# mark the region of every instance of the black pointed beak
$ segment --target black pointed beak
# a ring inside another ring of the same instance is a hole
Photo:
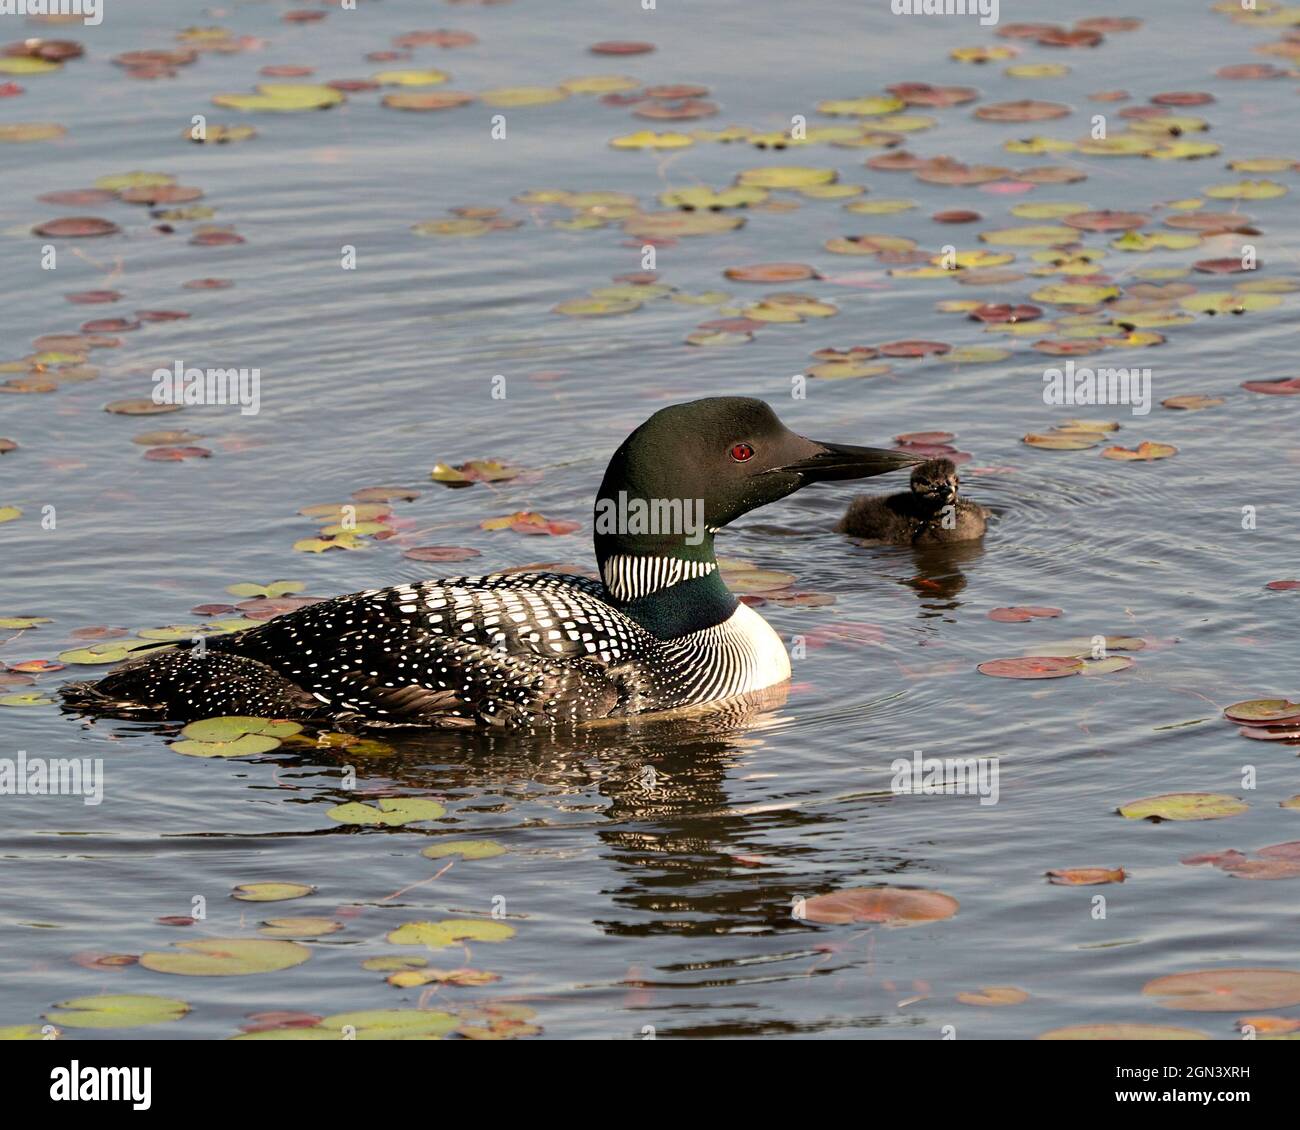
[[[875,476],[914,466],[924,460],[915,456],[892,450],[804,440],[810,450],[806,456],[776,469],[799,474],[805,483],[815,482],[849,480]]]

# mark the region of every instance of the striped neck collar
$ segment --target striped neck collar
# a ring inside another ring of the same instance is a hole
[[[615,554],[603,559],[600,566],[603,581],[607,590],[619,603],[629,603],[684,582],[711,575],[717,571],[717,563],[713,560],[701,561],[687,560],[665,555],[643,555]]]

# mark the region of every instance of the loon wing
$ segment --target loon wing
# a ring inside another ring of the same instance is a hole
[[[635,651],[660,643],[602,598],[602,586],[582,578],[557,574],[512,574],[419,583],[363,592],[307,606],[238,635],[209,640],[208,648],[257,660],[311,695],[328,713],[382,725],[469,726],[541,725],[609,717],[641,690],[629,661]]]

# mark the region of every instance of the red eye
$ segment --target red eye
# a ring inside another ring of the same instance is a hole
[[[748,443],[736,443],[730,450],[730,454],[732,459],[738,462],[743,462],[749,460],[754,454],[753,448]]]

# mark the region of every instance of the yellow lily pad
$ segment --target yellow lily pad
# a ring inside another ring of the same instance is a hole
[[[1180,821],[1218,819],[1238,815],[1248,810],[1248,805],[1234,797],[1221,794],[1199,793],[1176,793],[1147,797],[1121,806],[1117,811],[1126,818]]]

